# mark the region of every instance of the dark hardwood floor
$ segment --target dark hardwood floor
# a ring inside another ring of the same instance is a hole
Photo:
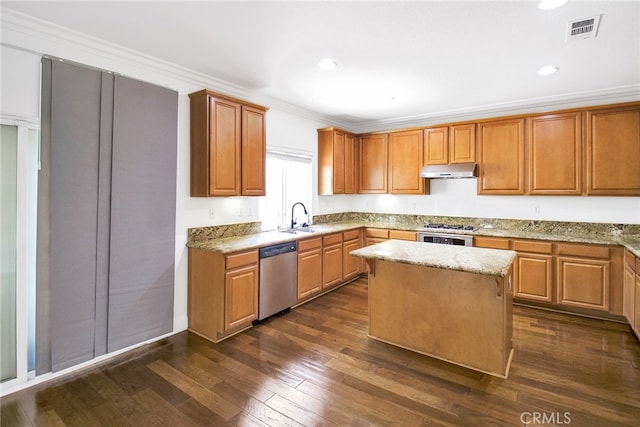
[[[562,425],[593,426],[640,425],[640,346],[626,325],[521,307],[514,307],[514,356],[509,378],[503,380],[407,351],[367,338],[367,280],[361,279],[285,314],[266,321],[217,345],[185,332],[118,357],[96,367],[50,383],[38,385],[2,398],[1,425],[136,426],[255,425],[283,426],[352,425],[426,426],[433,425],[480,426]]]

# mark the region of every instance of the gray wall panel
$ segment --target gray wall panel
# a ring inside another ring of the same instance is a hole
[[[98,168],[100,119],[101,75],[98,71],[54,61],[52,65],[50,187],[50,220],[51,340],[52,370],[56,371],[92,359],[94,354],[96,250]]]
[[[44,57],[41,62],[42,66],[41,109],[41,129],[40,170],[38,174],[38,194],[36,276],[37,289],[36,302],[36,375],[40,375],[51,371],[50,303],[50,277],[49,273],[50,267],[50,211],[49,207],[50,199],[50,154],[51,132],[51,83],[52,61]]]
[[[176,159],[177,143],[177,92],[116,75],[114,92],[113,162],[112,169],[111,228],[108,346],[109,352],[173,331],[173,297],[175,261]]]

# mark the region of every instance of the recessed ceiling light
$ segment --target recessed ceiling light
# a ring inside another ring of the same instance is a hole
[[[323,59],[318,63],[318,67],[324,70],[332,70],[336,68],[337,67],[337,63],[333,60],[328,58],[324,59]]]
[[[559,69],[558,67],[550,65],[546,65],[539,69],[537,73],[541,76],[547,76],[556,73]]]
[[[544,10],[549,10],[558,8],[562,6],[569,1],[567,0],[541,0],[538,4],[538,8]]]

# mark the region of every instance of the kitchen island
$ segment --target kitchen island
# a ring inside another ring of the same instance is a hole
[[[351,255],[363,258],[367,261],[369,270],[369,337],[501,378],[507,377],[513,352],[512,343],[512,265],[516,255],[514,251],[478,248],[405,241],[391,240],[349,252]]]

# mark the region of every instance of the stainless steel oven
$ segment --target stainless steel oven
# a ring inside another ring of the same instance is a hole
[[[457,224],[426,224],[423,231],[417,232],[417,240],[421,242],[441,244],[445,244],[463,246],[473,246],[473,226]]]
[[[455,245],[464,246],[473,246],[473,235],[455,234],[451,234],[436,232],[417,232],[417,240],[421,242]]]

